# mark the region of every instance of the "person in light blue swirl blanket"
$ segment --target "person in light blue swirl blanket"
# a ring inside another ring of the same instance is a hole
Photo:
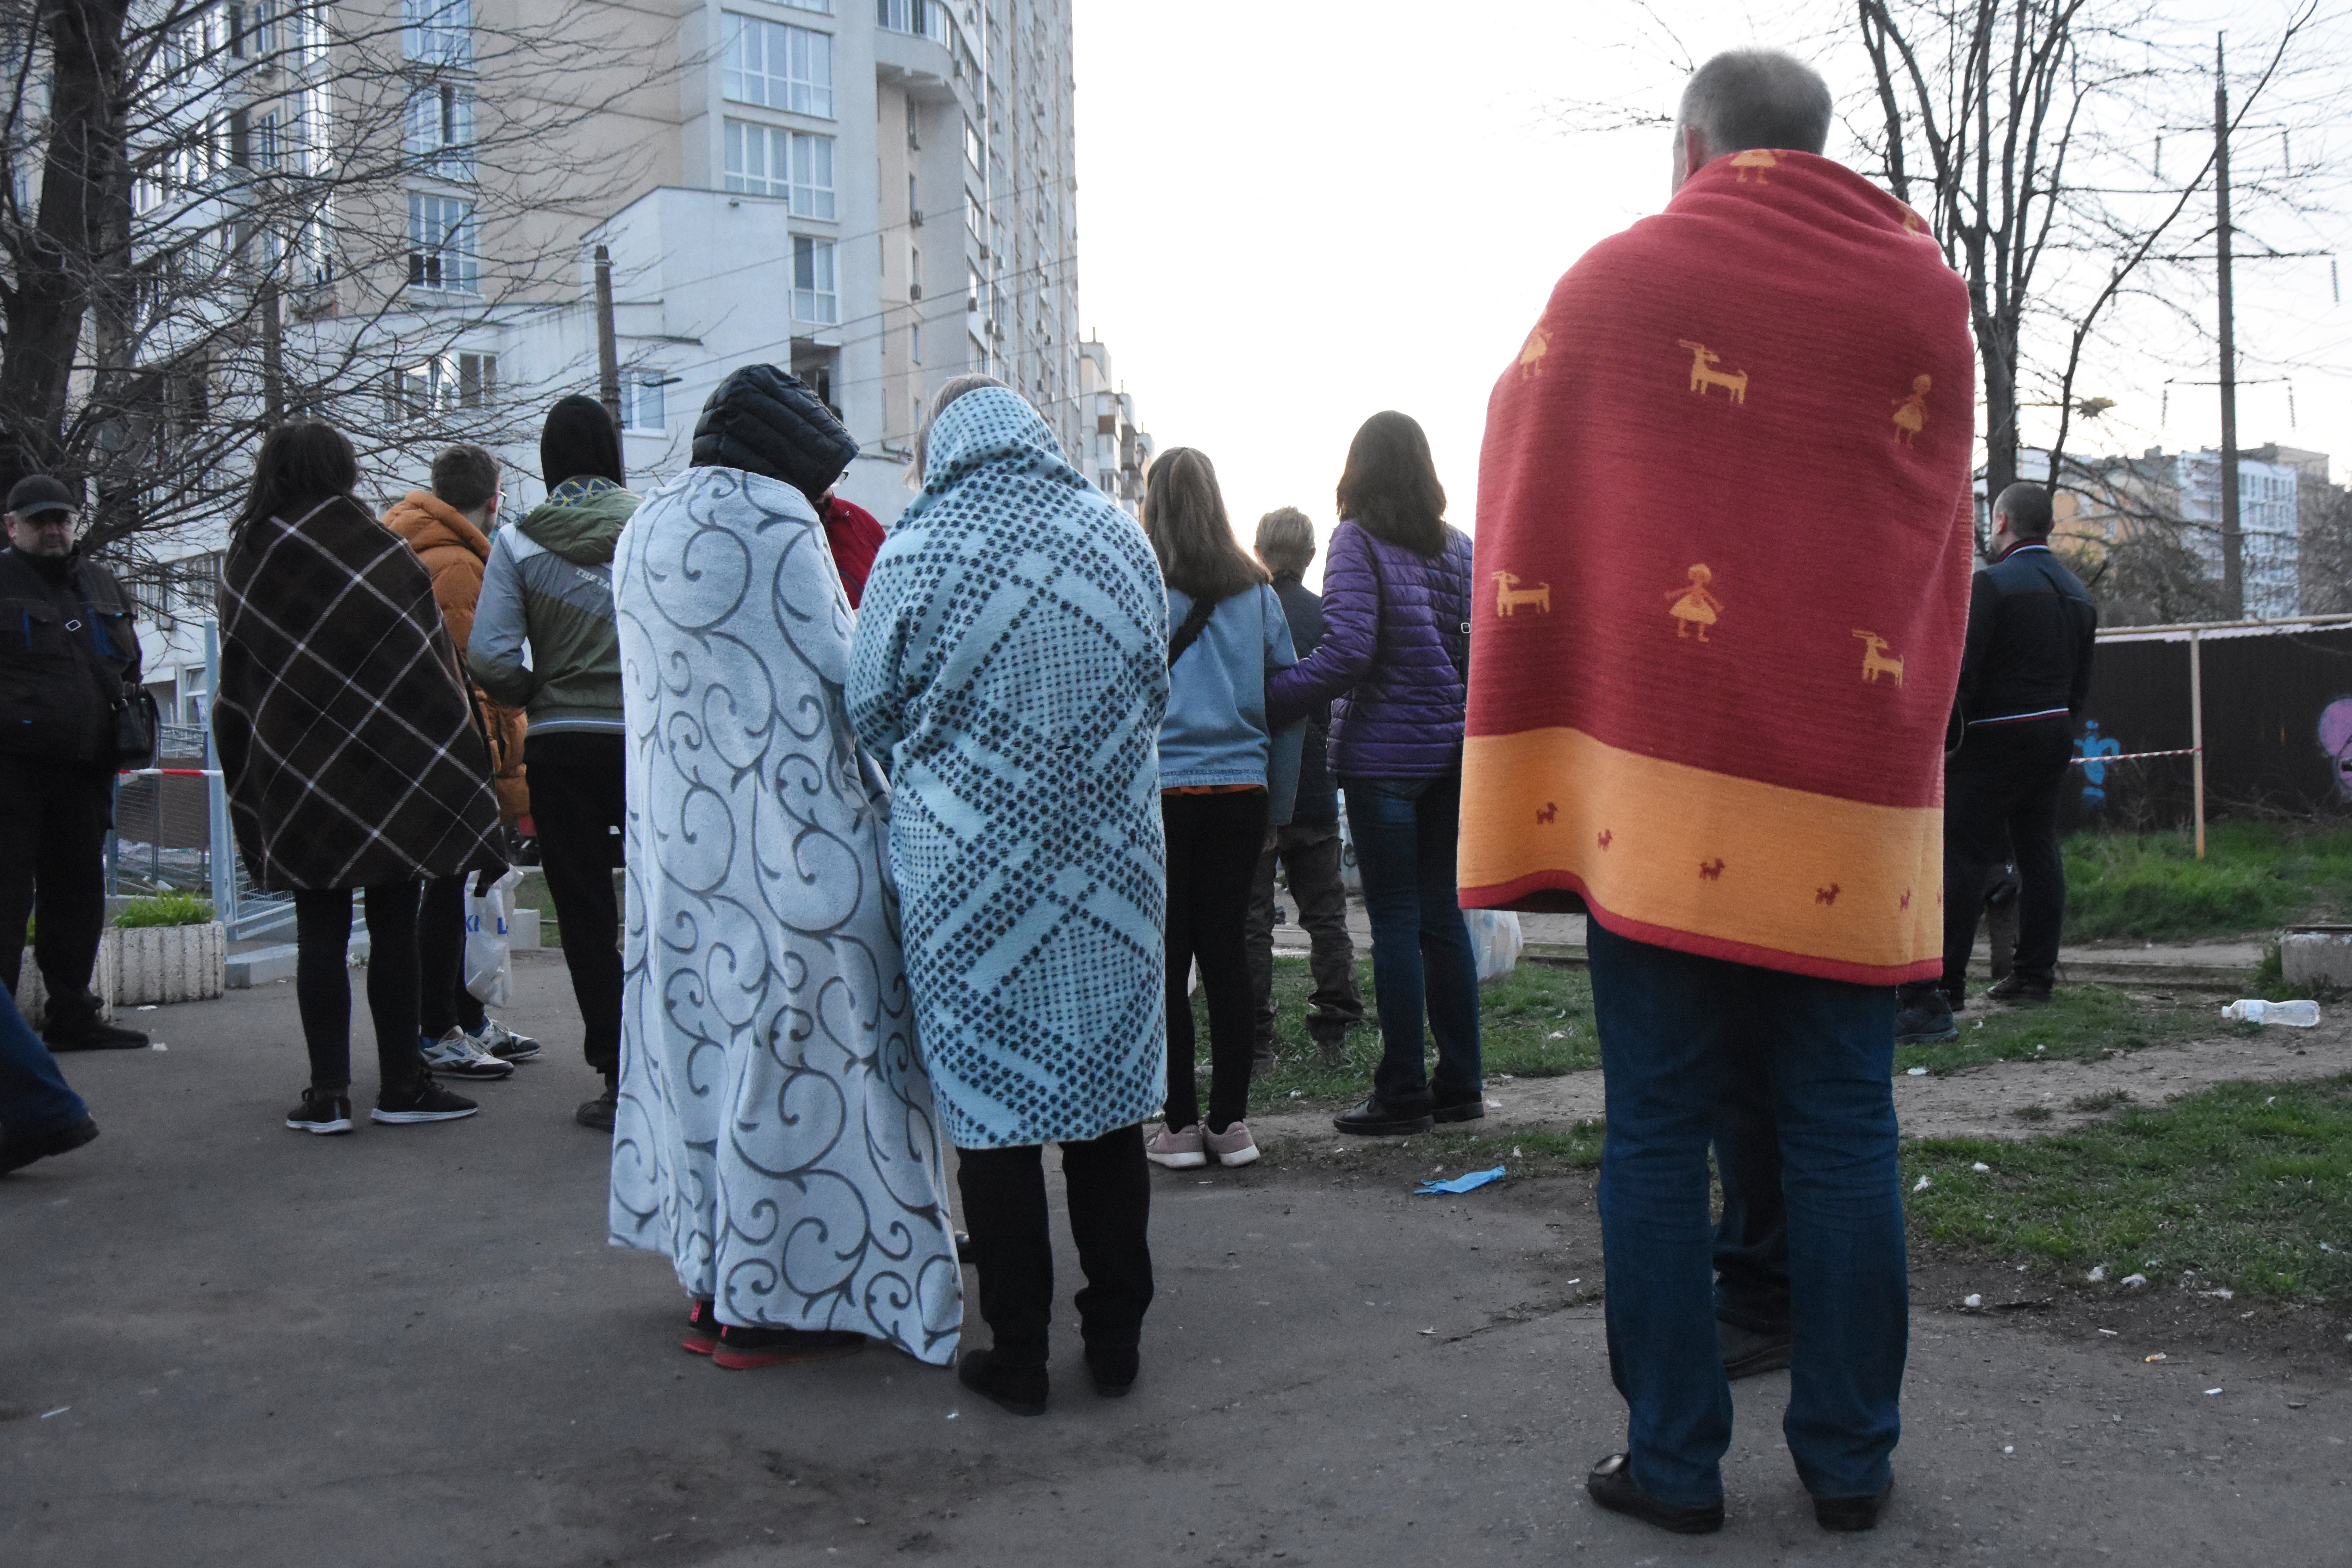
[[[1141,1321],[1152,1290],[1147,1233],[1150,1184],[1139,1123],[1162,1100],[1166,1068],[1162,975],[1165,884],[1156,739],[1168,696],[1166,596],[1153,552],[1138,524],[1070,467],[1039,415],[1015,393],[984,377],[960,377],[941,388],[918,455],[925,486],[878,552],[859,610],[847,698],[858,735],[889,767],[894,788],[890,841],[921,1042],[946,1134],[959,1150],[959,1184],[993,1347],[963,1355],[962,1381],[1016,1414],[1042,1413],[1054,1283],[1040,1146],[1060,1142],[1073,1236],[1088,1285],[1076,1296],[1087,1362],[1098,1393],[1125,1394],[1137,1374]]]
[[[858,752],[842,700],[853,617],[812,500],[834,481],[856,449],[818,401],[785,373],[765,365],[737,370],[715,392],[697,428],[693,467],[650,493],[621,538],[614,579],[627,733],[625,993],[609,1210],[614,1243],[667,1252],[694,1304],[685,1345],[733,1370],[845,1353],[877,1338],[934,1365],[953,1359],[962,1315],[958,1260],[940,1198],[944,1177],[884,859],[888,795]]]

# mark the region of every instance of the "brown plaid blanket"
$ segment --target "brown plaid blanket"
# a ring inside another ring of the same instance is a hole
[[[348,498],[333,498],[290,522],[275,517],[254,523],[230,549],[223,572],[220,678],[213,720],[236,837],[253,881],[265,889],[349,888],[451,875],[499,863],[487,750],[476,729],[428,574],[409,546]]]

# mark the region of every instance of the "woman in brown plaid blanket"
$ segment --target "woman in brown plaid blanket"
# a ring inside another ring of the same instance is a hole
[[[214,723],[237,844],[257,887],[292,893],[297,915],[297,994],[312,1078],[287,1126],[320,1134],[350,1131],[350,991],[346,958],[354,888],[362,890],[371,946],[367,987],[382,1081],[373,1120],[392,1124],[446,1121],[474,1114],[476,1103],[437,1086],[419,1056],[416,921],[422,881],[499,866],[497,807],[488,784],[488,763],[426,571],[411,550],[352,498],[359,472],[351,443],[331,426],[304,419],[278,426],[263,440],[248,500],[233,525],[220,595],[222,647]]]

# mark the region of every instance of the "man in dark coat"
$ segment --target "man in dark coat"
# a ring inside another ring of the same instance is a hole
[[[9,548],[0,552],[0,800],[11,829],[0,837],[0,980],[13,994],[19,978],[26,919],[37,910],[34,952],[49,996],[44,1037],[51,1050],[146,1047],[145,1035],[106,1023],[89,984],[105,921],[104,842],[112,822],[116,707],[139,679],[142,659],[128,598],[110,573],[76,549],[79,498],[58,479],[35,474],[19,480],[7,495],[5,520]]]
[[[1274,886],[1277,861],[1286,871],[1300,924],[1309,931],[1314,987],[1307,1026],[1326,1066],[1343,1060],[1346,1030],[1364,1019],[1346,917],[1336,789],[1325,756],[1330,711],[1327,702],[1309,711],[1294,813],[1289,823],[1273,830],[1256,868],[1246,926],[1249,959],[1256,995],[1255,1055],[1259,1070],[1272,1067],[1276,1008],[1272,990],[1272,933],[1275,921]],[[1266,514],[1258,524],[1255,545],[1284,607],[1295,650],[1303,660],[1321,643],[1324,633],[1320,596],[1303,586],[1303,573],[1317,552],[1311,524],[1304,513],[1287,506]]]

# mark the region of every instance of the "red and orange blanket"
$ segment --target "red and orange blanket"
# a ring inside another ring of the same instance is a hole
[[[1909,208],[1836,163],[1801,153],[1758,151],[1720,158],[1693,175],[1664,212],[1595,247],[1567,274],[1491,398],[1480,473],[1475,610],[1459,872],[1465,907],[1540,909],[1583,903],[1612,932],[1687,952],[1854,983],[1888,984],[1940,973],[1942,745],[1965,634],[1969,580],[1973,363],[1966,290]]]

